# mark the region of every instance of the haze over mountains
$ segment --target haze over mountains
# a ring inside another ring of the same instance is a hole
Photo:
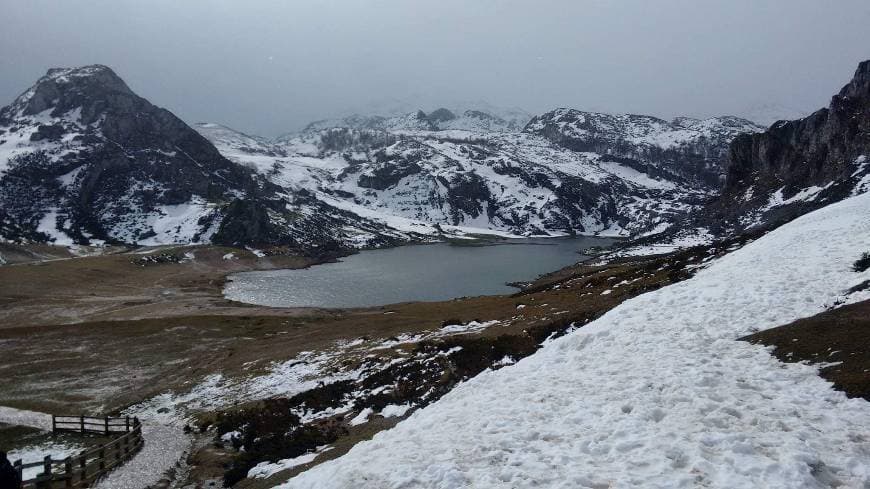
[[[271,140],[249,136],[212,122],[189,127],[176,117],[134,94],[110,68],[96,65],[73,69],[53,69],[0,113],[0,233],[5,239],[68,244],[125,243],[129,244],[214,243],[256,247],[285,246],[296,249],[369,247],[479,233],[513,236],[554,236],[581,233],[620,236],[659,233],[690,216],[702,220],[678,229],[705,236],[765,223],[764,214],[785,206],[813,207],[805,202],[827,202],[855,192],[867,172],[863,142],[854,147],[840,144],[844,133],[864,137],[852,117],[866,110],[868,66],[863,62],[852,81],[827,108],[799,122],[776,125],[767,131],[749,120],[726,116],[700,120],[683,117],[668,121],[644,115],[610,115],[562,108],[531,117],[517,110],[492,113],[470,108],[445,108],[389,116],[363,115],[313,122],[302,131]],[[814,150],[811,166],[787,164],[796,152]],[[716,205],[739,223],[720,225]],[[699,211],[723,189],[717,204]]]

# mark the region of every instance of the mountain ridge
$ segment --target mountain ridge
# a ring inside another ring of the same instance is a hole
[[[310,124],[305,130],[273,140],[249,135],[218,124],[202,123],[190,127],[169,112],[137,96],[115,73],[103,65],[51,70],[0,113],[0,234],[9,239],[70,243],[217,243],[238,246],[288,246],[295,249],[370,247],[486,232],[506,236],[556,236],[578,234],[629,236],[663,228],[696,209],[719,190],[725,171],[722,159],[732,138],[742,131],[761,131],[761,126],[736,117],[662,119],[640,115],[614,115],[560,108],[531,118],[523,125],[480,110],[456,111],[444,108],[395,116],[359,116]]]

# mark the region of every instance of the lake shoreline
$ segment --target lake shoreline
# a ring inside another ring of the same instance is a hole
[[[313,266],[288,270],[277,269],[271,270],[242,271],[228,275],[223,292],[226,300],[264,307],[289,308],[312,307],[332,310],[375,307],[396,303],[441,301],[470,296],[510,294],[516,292],[517,285],[533,282],[541,276],[570,265],[590,259],[620,241],[615,239],[588,236],[488,240],[470,245],[456,245],[452,242],[425,243],[372,250],[366,250]]]

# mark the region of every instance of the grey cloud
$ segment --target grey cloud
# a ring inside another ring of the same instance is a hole
[[[830,95],[849,79],[858,61],[870,57],[870,1],[754,0],[496,1],[492,0],[384,1],[229,1],[221,0],[149,1],[94,1],[2,0],[3,28],[0,33],[0,106],[9,102],[50,67],[101,63],[113,67],[135,91],[191,122],[206,120],[223,123],[244,131],[270,136],[302,127],[306,122],[391,99],[426,109],[460,100],[478,100],[537,113],[561,106],[616,112],[646,113],[661,116],[739,114],[761,105],[772,104],[808,111],[825,105]]]

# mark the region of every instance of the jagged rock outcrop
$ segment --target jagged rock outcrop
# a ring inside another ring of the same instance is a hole
[[[721,195],[690,222],[694,225],[707,227],[716,233],[726,233],[754,227],[773,227],[808,212],[857,193],[870,190],[870,60],[861,62],[851,81],[833,96],[829,106],[799,120],[779,122],[762,133],[740,135],[731,143],[725,184]]]

